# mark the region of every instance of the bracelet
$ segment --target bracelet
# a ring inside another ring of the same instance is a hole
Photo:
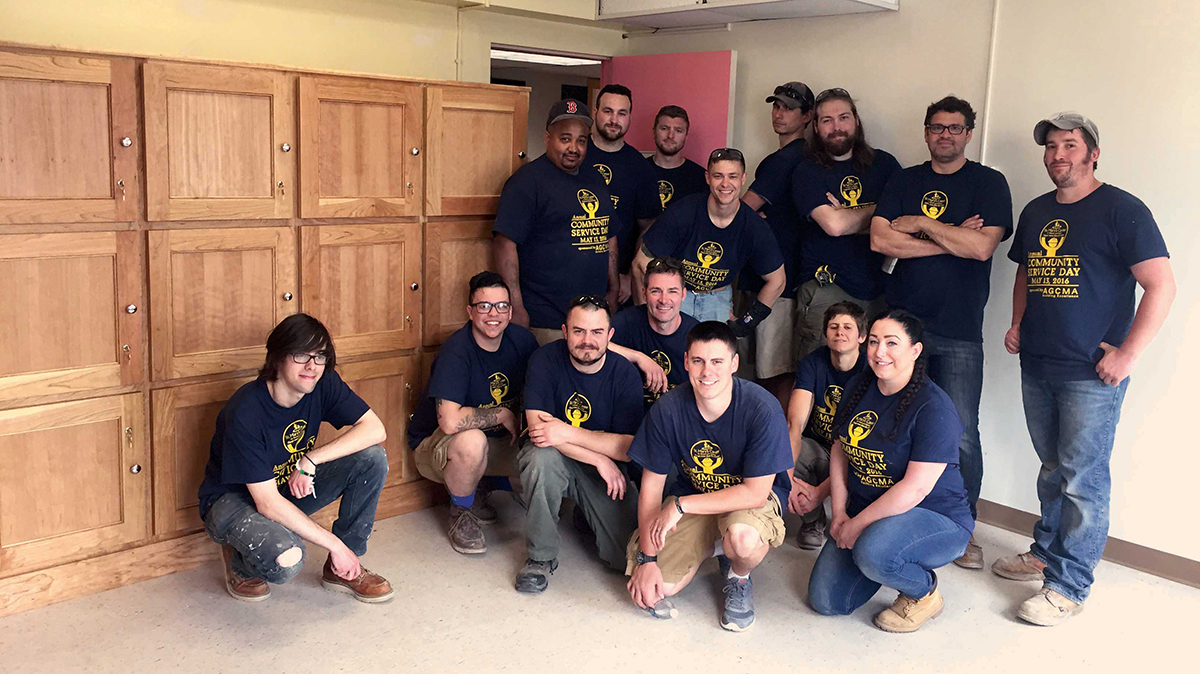
[[[316,476],[315,473],[310,473],[301,468],[297,465],[296,469],[299,473],[305,476],[315,479]]]
[[[686,514],[682,507],[680,499],[682,497],[677,497],[675,501],[675,506],[678,513],[682,515]]]

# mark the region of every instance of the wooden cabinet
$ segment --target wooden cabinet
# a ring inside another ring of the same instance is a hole
[[[421,214],[423,150],[423,128],[420,84],[334,77],[300,76],[300,129],[303,146],[301,162],[301,216],[307,218],[343,217],[416,216]]]
[[[415,403],[421,392],[417,377],[419,366],[417,355],[338,365],[338,371],[343,380],[364,400],[384,423],[388,437],[384,443],[389,459],[388,485],[410,482],[420,479],[407,444],[408,417],[415,409]],[[318,446],[338,437],[346,429],[335,430],[328,424],[322,424],[318,437]]]
[[[150,488],[146,444],[142,394],[128,395],[0,411],[0,536],[0,576],[89,556],[144,539],[149,536],[148,521]]]
[[[152,62],[144,64],[144,84],[148,220],[163,220],[289,218],[293,212],[296,146],[292,76],[282,72],[244,68]]]
[[[492,221],[488,220],[433,221],[426,224],[425,249],[425,291],[423,344],[429,346],[441,343],[467,321],[466,307],[469,300],[468,283],[470,278],[482,270],[495,270],[491,252],[491,233]]]
[[[258,368],[264,362],[266,337],[282,318],[299,310],[294,233],[289,227],[167,230],[149,232],[150,266],[152,372],[155,380],[161,380]]]
[[[421,275],[421,226],[418,222],[402,224],[305,226],[301,233],[304,310],[322,321],[330,331],[339,354],[343,356],[385,352],[415,347],[420,343]]]
[[[135,65],[132,59],[84,57],[0,52],[0,223],[131,221],[137,217],[137,131]]]
[[[6,285],[0,299],[0,402],[135,384],[143,379],[143,337],[142,264],[138,232],[82,232],[69,234],[20,234],[0,236],[0,277]]]
[[[526,145],[528,104],[528,92],[523,90],[489,89],[454,86],[429,86],[426,90],[426,125],[429,154],[427,161],[426,214],[434,215],[494,214],[496,210],[501,190],[506,180],[521,164]]]
[[[198,513],[198,490],[203,479],[217,416],[229,398],[244,384],[254,379],[248,377],[229,380],[156,390],[151,397],[154,497],[154,530],[156,535],[201,529],[203,525]]]

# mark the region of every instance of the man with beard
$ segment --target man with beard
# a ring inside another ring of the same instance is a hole
[[[641,154],[623,139],[631,125],[632,97],[629,89],[619,84],[610,84],[603,87],[597,95],[592,131],[588,141],[587,160],[602,177],[609,191],[619,224],[617,228],[610,231],[617,236],[620,287],[618,301],[623,303],[631,296],[630,265],[635,253],[639,237],[661,212],[662,207],[652,170]]]
[[[927,107],[924,136],[932,160],[900,171],[887,185],[876,208],[870,231],[872,249],[895,259],[894,269],[885,281],[887,307],[911,311],[925,323],[924,346],[928,376],[948,394],[965,429],[960,442],[960,466],[973,520],[984,474],[978,424],[984,362],[982,327],[985,307],[990,291],[991,258],[998,244],[1012,233],[1012,201],[1007,181],[1000,172],[964,158],[965,149],[971,139],[977,115],[968,102],[949,95]],[[972,539],[957,565],[968,569],[983,569],[983,549]]]
[[[526,529],[528,559],[516,578],[516,590],[525,593],[541,593],[547,588],[549,575],[557,568],[560,537],[556,524],[563,496],[572,498],[595,537],[600,556],[613,569],[624,570],[625,545],[637,522],[637,490],[620,464],[628,463],[627,449],[643,417],[642,383],[636,369],[625,358],[608,356],[607,349],[612,333],[606,300],[585,294],[570,301],[562,329],[565,339],[546,344],[531,356],[526,375],[525,402],[528,438],[518,457],[521,486],[527,509]]]
[[[872,317],[881,307],[882,256],[871,250],[868,233],[876,202],[888,180],[901,167],[890,153],[869,147],[854,99],[844,89],[834,88],[822,92],[815,99],[815,126],[813,142],[807,157],[797,167],[792,176],[793,198],[805,228],[798,275],[804,281],[798,292],[798,308],[803,319],[797,323],[798,356],[802,357],[824,344],[822,319],[827,308],[836,302],[855,301]]]
[[[1022,211],[1008,257],[1018,264],[1014,286],[1012,326],[1004,337],[1007,351],[1020,354],[1023,402],[1029,434],[1042,465],[1036,484],[1042,515],[1034,527],[1031,551],[997,560],[991,568],[997,575],[1014,580],[1042,581],[1042,589],[1021,605],[1016,616],[1035,625],[1054,626],[1080,611],[1094,581],[1093,572],[1102,555],[1107,538],[1111,481],[1109,463],[1122,402],[1135,362],[1164,323],[1177,289],[1164,240],[1149,209],[1135,196],[1098,180],[1094,173],[1100,153],[1097,125],[1082,115],[1068,111],[1037,123],[1033,139],[1044,148],[1044,164],[1057,189],[1034,199]],[[1135,310],[1135,285],[1145,291]]]
[[[548,113],[545,154],[514,172],[503,187],[493,228],[493,254],[497,268],[511,292],[512,322],[530,328],[540,343],[560,338],[566,307],[573,295],[590,294],[616,300],[618,287],[617,266],[616,224],[607,186],[596,171],[582,170],[592,118],[587,107],[574,99],[555,103]]]
[[[792,196],[792,174],[806,153],[805,132],[813,117],[814,95],[803,82],[789,82],[775,88],[765,102],[771,103],[771,122],[779,142],[779,149],[763,159],[756,170],[755,178],[742,200],[766,219],[775,235],[783,255],[786,280],[782,295],[775,301],[770,315],[756,327],[751,340],[739,344],[739,350],[744,353],[743,363],[754,367],[754,374],[762,384],[782,401],[789,399],[797,357],[794,347],[796,320],[795,297],[801,281],[797,275],[796,264],[799,256],[801,221]],[[742,304],[750,304],[761,289],[761,280],[749,274],[738,282]]]
[[[707,192],[704,167],[682,156],[682,152],[685,146],[690,125],[690,121],[686,110],[679,106],[667,105],[660,109],[655,119],[653,128],[656,150],[650,159],[656,179],[660,202],[664,209],[671,203],[691,194]]]

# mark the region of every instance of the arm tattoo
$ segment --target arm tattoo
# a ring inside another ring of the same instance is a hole
[[[455,429],[455,433],[470,429],[485,429],[499,426],[501,423],[499,419],[501,413],[502,407],[495,407],[491,408],[472,408],[470,414],[465,414],[459,421]]]

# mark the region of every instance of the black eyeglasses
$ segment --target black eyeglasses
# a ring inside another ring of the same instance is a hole
[[[324,366],[327,362],[328,358],[327,354],[292,353],[291,358],[296,364],[307,364],[310,360],[319,366]]]
[[[847,90],[840,88],[830,88],[821,92],[816,96],[815,103],[818,104],[831,98],[841,98],[850,99],[852,98]]]
[[[960,135],[971,128],[969,126],[958,124],[945,125],[941,124],[929,124],[925,127],[932,135],[939,135],[945,131],[949,131],[953,135]]]
[[[721,160],[730,160],[744,163],[745,162],[743,153],[739,150],[734,148],[719,148],[712,151],[709,158],[709,164]]]
[[[568,310],[578,307],[589,305],[607,311],[609,310],[610,306],[607,300],[601,297],[590,295],[578,295],[572,299],[568,306]]]
[[[510,312],[512,305],[508,302],[477,302],[467,305],[473,308],[479,313],[485,314],[490,313],[494,307],[499,314],[506,314]]]

